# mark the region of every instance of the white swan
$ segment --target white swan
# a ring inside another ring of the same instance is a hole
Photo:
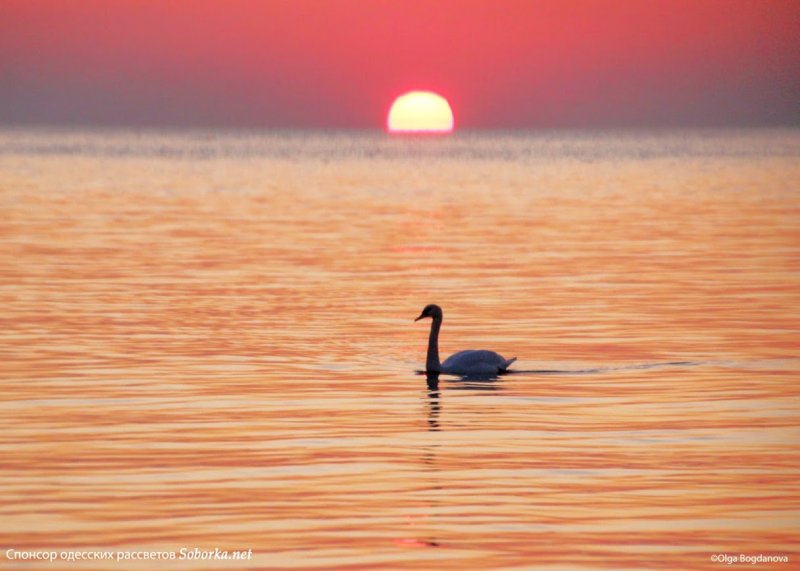
[[[426,373],[447,373],[467,376],[474,375],[497,375],[507,372],[507,368],[515,361],[516,357],[507,360],[497,353],[486,350],[467,350],[458,352],[446,359],[444,363],[440,363],[438,349],[438,338],[443,318],[443,311],[438,305],[430,304],[425,307],[420,315],[414,321],[429,317],[433,319],[430,331],[426,363]]]

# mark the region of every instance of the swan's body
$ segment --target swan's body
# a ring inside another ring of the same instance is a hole
[[[421,314],[415,321],[428,317],[432,318],[426,362],[426,373],[445,373],[468,376],[473,375],[497,375],[507,372],[508,368],[517,358],[506,359],[497,353],[486,350],[467,350],[458,352],[446,359],[442,364],[439,360],[438,347],[438,338],[443,318],[443,312],[439,306],[432,304],[425,307]]]

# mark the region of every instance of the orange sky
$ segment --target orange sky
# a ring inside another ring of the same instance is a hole
[[[391,99],[409,89],[431,89],[450,99],[460,128],[770,125],[800,124],[800,2],[793,0],[546,0],[538,1],[388,0],[197,0],[152,2],[127,0],[0,0],[0,123],[293,127],[382,128]]]

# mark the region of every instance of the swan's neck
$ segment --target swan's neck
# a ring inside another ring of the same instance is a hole
[[[441,367],[438,350],[438,338],[443,318],[439,317],[433,319],[430,332],[427,354],[426,365],[426,371],[431,372],[435,371],[437,372],[441,371]]]

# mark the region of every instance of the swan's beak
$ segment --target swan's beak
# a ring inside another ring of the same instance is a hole
[[[425,316],[426,315],[422,314],[419,316],[415,319],[414,318],[414,322],[419,321],[419,320],[424,318]]]

